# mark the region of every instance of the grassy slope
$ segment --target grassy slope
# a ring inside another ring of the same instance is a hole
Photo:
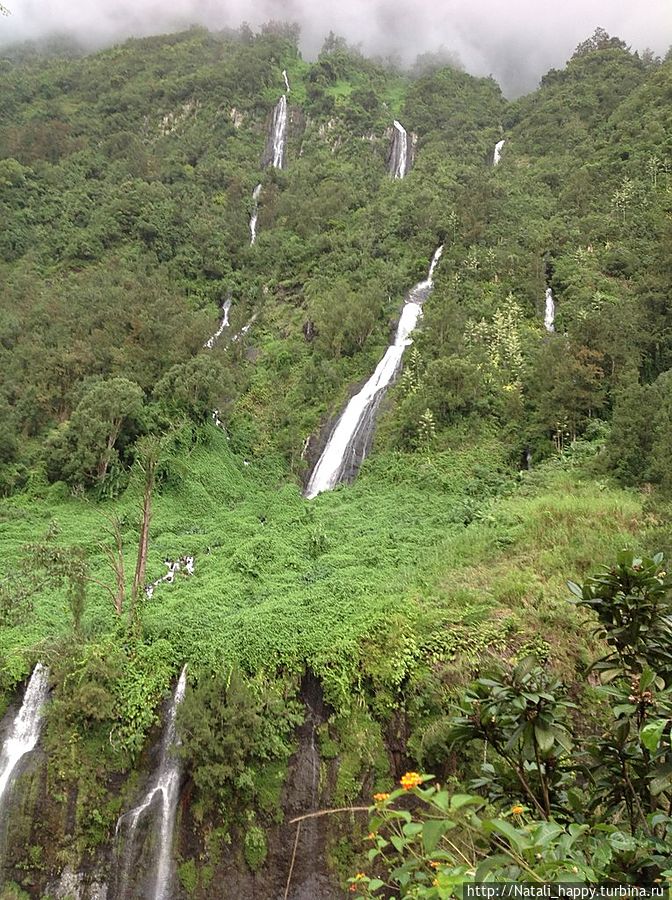
[[[506,475],[495,441],[430,457],[382,454],[371,460],[357,483],[307,503],[277,465],[256,460],[249,465],[231,452],[224,435],[212,427],[207,443],[172,461],[172,473],[155,504],[148,578],[163,575],[162,559],[192,552],[196,557],[196,575],[159,587],[142,612],[147,638],[167,637],[174,649],[175,661],[216,668],[236,658],[253,670],[280,666],[298,670],[308,661],[322,676],[334,700],[343,700],[371,643],[387,648],[391,656],[412,633],[416,656],[439,637],[470,646],[474,632],[493,633],[493,622],[518,646],[531,637],[551,643],[555,657],[568,663],[580,648],[572,632],[578,622],[567,602],[566,577],[579,578],[624,545],[637,545],[636,532],[642,517],[640,497],[581,478],[573,468],[555,464],[517,478]],[[53,488],[8,501],[0,517],[1,566],[8,575],[25,542],[37,538],[55,518],[64,543],[84,543],[93,556],[97,575],[110,579],[98,547],[105,523],[96,507],[78,500],[53,500]],[[6,666],[20,676],[31,648],[70,627],[65,601],[57,592],[40,596],[30,625],[0,631],[0,650]],[[132,575],[139,493],[133,483],[121,500],[104,508],[123,516],[127,574]],[[110,601],[96,588],[91,591],[85,626],[92,632],[115,628]]]

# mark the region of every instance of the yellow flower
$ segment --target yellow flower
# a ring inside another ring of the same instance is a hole
[[[377,803],[382,803],[390,797],[389,793],[380,792],[382,793],[377,793],[373,795],[373,800]]]
[[[512,814],[517,815],[522,815],[524,811],[524,807],[518,804],[513,806],[511,810]]]
[[[416,787],[422,783],[422,777],[419,773],[413,772],[408,772],[400,779],[400,783],[404,790],[410,790]]]
[[[372,832],[368,834],[367,838],[370,840],[375,840],[377,836],[375,832]]]
[[[438,879],[434,879],[432,883],[432,884],[434,887],[438,887],[439,885]]]
[[[358,872],[354,877],[355,881],[361,881],[367,878],[366,874],[362,872]]]

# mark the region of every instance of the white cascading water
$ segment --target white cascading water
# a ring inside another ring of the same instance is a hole
[[[502,149],[505,143],[504,138],[496,143],[494,150],[493,159],[493,166],[497,166],[501,160]]]
[[[19,763],[24,756],[34,750],[40,734],[44,710],[44,705],[48,695],[49,683],[49,669],[39,662],[35,667],[26,688],[22,704],[14,719],[8,735],[3,744],[0,756],[0,807],[2,805]]]
[[[404,127],[396,120],[393,121],[394,133],[392,150],[390,164],[390,171],[395,179],[403,179],[407,173],[408,169],[408,135]]]
[[[252,195],[253,201],[252,213],[251,216],[249,226],[251,238],[250,243],[251,246],[255,244],[257,232],[258,210],[258,201],[262,189],[262,185],[260,182],[255,188]]]
[[[127,894],[132,863],[135,836],[139,820],[146,811],[154,806],[157,799],[160,804],[159,841],[156,870],[152,892],[149,896],[152,900],[169,900],[171,894],[172,844],[181,777],[181,762],[174,750],[181,744],[176,728],[176,715],[178,706],[183,700],[186,688],[186,664],[182,670],[169,709],[163,736],[159,764],[141,804],[119,818],[116,829],[117,836],[123,828],[126,832],[125,849],[115,898],[123,900]]]
[[[422,305],[432,290],[434,272],[443,250],[441,245],[434,254],[427,278],[414,286],[407,296],[393,343],[387,350],[371,377],[357,394],[352,397],[338,421],[313,471],[304,495],[308,500],[332,488],[354,472],[366,454],[373,431],[376,411],[385,391],[399,370],[404,351],[412,342],[409,337],[422,313]]]
[[[290,91],[290,87],[286,70],[283,70],[282,73],[286,88],[286,92],[289,93]]]
[[[555,304],[551,288],[550,287],[546,289],[545,296],[545,308],[544,323],[545,329],[549,332],[554,332],[555,330],[554,324],[555,318]]]
[[[242,327],[241,330],[234,335],[231,340],[231,343],[234,343],[240,340],[243,336],[247,334],[250,329],[252,325],[256,320],[258,314],[254,313],[250,319],[247,324]]]
[[[212,349],[214,345],[226,328],[229,327],[229,312],[232,302],[231,298],[227,298],[221,308],[223,316],[222,320],[218,329],[204,344],[204,348]]]
[[[274,168],[283,169],[286,138],[287,122],[287,96],[283,94],[275,108],[273,113],[272,128],[272,157],[271,162]]]

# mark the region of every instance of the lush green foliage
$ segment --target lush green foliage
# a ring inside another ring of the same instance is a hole
[[[370,824],[374,846],[367,856],[381,877],[360,873],[350,881],[360,896],[372,896],[387,884],[401,897],[446,898],[459,895],[458,886],[467,881],[652,881],[671,874],[669,801],[672,794],[670,727],[672,719],[672,688],[650,666],[665,663],[672,640],[667,624],[671,585],[660,554],[652,559],[640,559],[623,552],[607,575],[588,579],[582,588],[569,582],[581,605],[596,611],[607,642],[616,648],[604,684],[593,691],[605,706],[596,734],[578,730],[575,744],[570,735],[570,713],[578,721],[576,705],[567,701],[561,685],[529,656],[511,669],[480,678],[465,691],[446,736],[450,746],[478,741],[484,748],[479,777],[470,786],[486,796],[467,795],[434,786],[420,786],[428,777],[409,772],[401,780],[402,788],[390,794],[376,795],[376,807]],[[394,805],[409,790],[420,801],[410,809]]]
[[[135,41],[79,58],[60,46],[43,55],[16,48],[0,59],[0,490],[0,674],[5,703],[38,657],[52,665],[55,690],[46,732],[52,802],[75,827],[50,843],[52,869],[110,841],[121,807],[131,801],[171,681],[186,661],[193,680],[180,716],[203,858],[183,858],[179,874],[187,892],[209,896],[214,858],[236,833],[247,867],[262,868],[269,852],[266,826],[282,817],[280,795],[302,710],[295,697],[299,678],[308,668],[320,679],[330,711],[317,736],[333,799],[355,803],[364,783],[389,784],[387,750],[445,778],[455,773],[450,740],[469,738],[460,778],[488,797],[471,801],[437,786],[413,789],[433,812],[424,823],[384,801],[380,828],[401,828],[374,852],[419,851],[400,865],[419,890],[448,892],[464,867],[552,878],[565,874],[568,858],[584,877],[662,870],[667,829],[669,716],[668,584],[658,561],[622,555],[612,571],[584,582],[577,606],[567,608],[564,584],[625,547],[668,545],[672,459],[670,192],[672,62],[642,58],[599,30],[531,96],[508,104],[496,85],[435,61],[408,74],[364,57],[331,34],[314,64],[301,60],[294,28],[274,23],[215,35],[202,29]],[[404,371],[382,407],[374,451],[354,485],[305,502],[297,484],[315,457],[316,435],[387,347],[405,292],[422,277],[437,245],[445,249]],[[163,575],[163,561],[194,555],[195,574],[159,584],[150,598],[130,582],[138,557],[148,441],[161,449],[154,466],[147,581]],[[284,89],[283,68],[290,80],[287,164],[282,170],[261,168],[270,112]],[[405,180],[391,180],[386,165],[393,118],[411,131],[415,163]],[[605,637],[618,677],[605,688],[577,688],[576,669],[603,655]],[[551,286],[558,306],[555,333],[543,330],[544,291]],[[256,184],[261,184],[257,242],[250,247],[249,218]],[[231,327],[207,349],[229,296]],[[491,166],[494,143],[506,138],[501,165]],[[585,606],[598,615],[598,630],[583,627]],[[455,706],[455,693],[476,673],[478,679]],[[577,693],[589,708],[588,723],[578,717]],[[653,484],[653,499],[626,489]],[[443,839],[454,832],[459,853]]]

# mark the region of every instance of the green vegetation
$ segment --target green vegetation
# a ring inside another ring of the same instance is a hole
[[[367,857],[382,876],[359,873],[350,880],[359,897],[371,897],[387,883],[400,897],[449,898],[463,881],[542,881],[656,883],[670,874],[670,797],[672,790],[670,750],[672,634],[669,623],[672,581],[660,555],[641,559],[624,550],[613,566],[581,585],[568,583],[580,606],[597,613],[599,633],[614,650],[590,668],[602,672],[602,683],[591,691],[595,722],[589,731],[580,725],[577,704],[569,700],[566,688],[528,655],[510,669],[495,668],[469,686],[446,721],[445,740],[447,749],[477,742],[483,753],[478,775],[469,785],[482,796],[459,793],[434,785],[422,786],[430,777],[411,772],[401,778],[401,790],[377,795],[371,829],[374,846]],[[408,791],[419,800],[413,811],[393,806]],[[454,785],[470,773],[460,772]],[[571,735],[571,718],[578,732]]]
[[[605,877],[665,870],[659,845],[668,826],[652,783],[666,772],[668,646],[662,615],[671,595],[657,559],[637,565],[626,555],[607,579],[586,581],[598,564],[620,552],[672,551],[670,190],[672,61],[641,58],[599,30],[531,95],[508,104],[496,84],[427,58],[409,74],[363,56],[332,33],[313,64],[300,59],[295,27],[271,22],[258,33],[190,31],[136,41],[78,58],[59,45],[40,53],[8,48],[0,60],[0,316],[0,693],[4,709],[38,658],[50,666],[54,688],[45,725],[43,775],[28,771],[5,866],[12,881],[39,896],[66,866],[109,869],[115,824],[145,785],[171,682],[186,662],[190,683],[178,717],[186,782],[175,845],[182,888],[191,898],[209,898],[228,861],[242,878],[270,878],[282,859],[283,831],[305,786],[296,770],[316,708],[310,751],[321,760],[309,804],[356,806],[373,791],[386,791],[410,763],[451,785],[412,788],[430,820],[381,800],[380,828],[403,826],[395,852],[422,851],[383,879],[442,898],[477,864],[501,873],[517,865],[552,877],[567,861]],[[444,252],[403,372],[381,406],[374,448],[354,483],[306,502],[299,487],[315,458],[319,432],[374,367],[388,344],[406,291],[423,276],[438,244]],[[287,164],[282,170],[261,168],[270,113],[284,89],[283,68],[290,80]],[[351,874],[360,824],[313,823],[326,859]],[[589,744],[624,698],[613,694],[637,674],[660,711],[620,709],[609,744]],[[403,181],[390,179],[386,164],[393,118],[402,120],[414,140],[414,167]],[[606,654],[620,674],[607,690],[585,681],[585,668]],[[473,837],[476,858],[456,863],[442,840],[448,830]],[[164,562],[194,556],[195,568],[143,591],[165,573]],[[545,288],[557,299],[556,331],[542,327]],[[257,243],[249,245],[252,190],[261,183]],[[609,786],[591,769],[590,754],[610,760]],[[229,297],[231,327],[207,349]],[[584,583],[579,606],[568,604],[566,579]],[[625,570],[640,588],[618,607]],[[465,743],[459,767],[450,746],[458,723]],[[301,693],[305,675],[316,676],[320,698]],[[596,611],[601,629],[585,627],[585,605]],[[506,138],[501,164],[491,166],[494,143]],[[439,887],[431,887],[431,861],[440,863]],[[586,774],[574,799],[568,779]],[[524,812],[505,816],[506,804],[524,804]],[[624,760],[632,791],[615,769]],[[473,716],[488,708],[494,726]]]

